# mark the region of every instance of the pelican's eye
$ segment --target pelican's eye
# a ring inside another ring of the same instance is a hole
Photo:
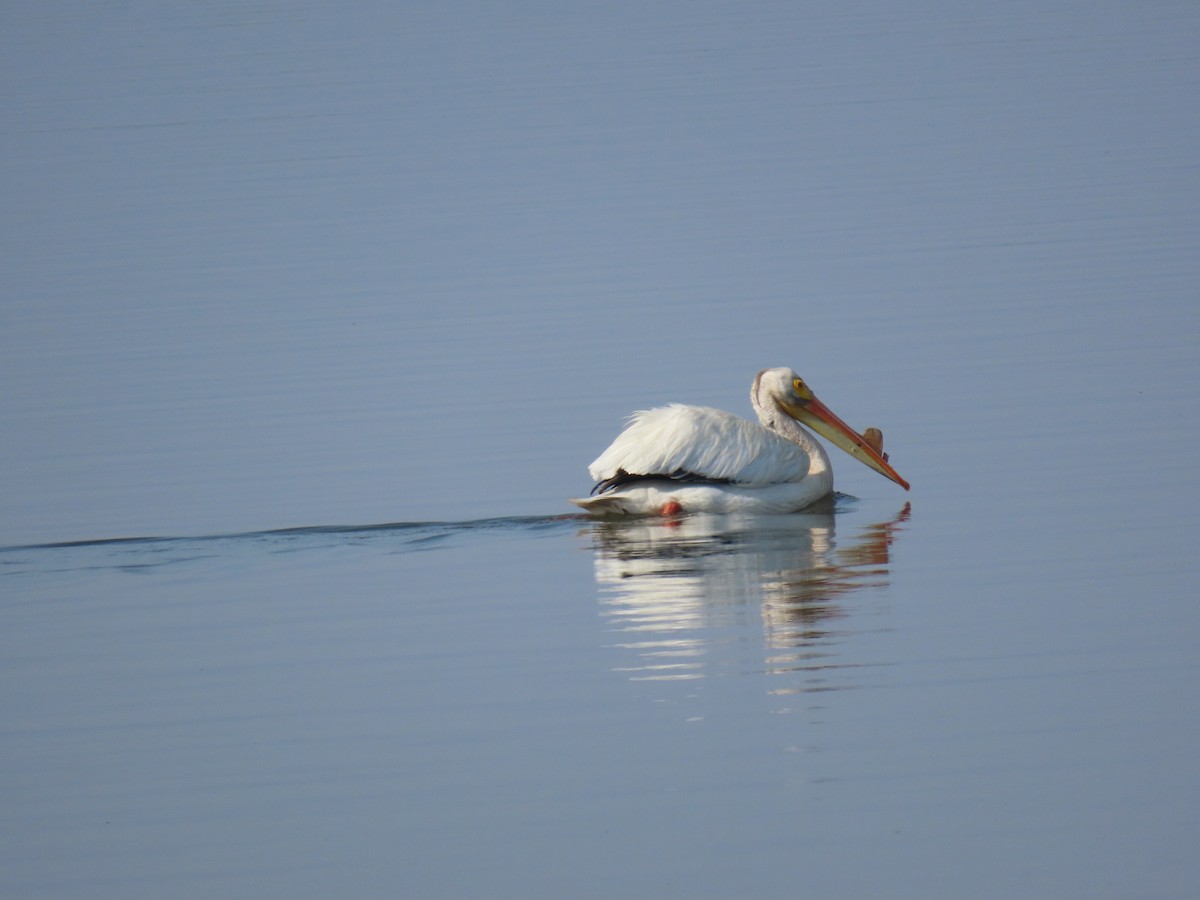
[[[802,399],[807,400],[811,398],[811,393],[801,378],[796,378],[793,382],[793,388],[797,395]]]

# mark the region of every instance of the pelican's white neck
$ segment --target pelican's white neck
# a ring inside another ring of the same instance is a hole
[[[809,474],[814,475],[825,472],[830,472],[832,468],[830,460],[823,445],[793,417],[783,410],[778,400],[773,394],[769,386],[763,383],[768,370],[757,377],[752,388],[750,397],[752,405],[761,424],[766,428],[800,447],[810,458]]]

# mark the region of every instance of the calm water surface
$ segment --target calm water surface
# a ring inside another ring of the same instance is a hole
[[[992,10],[929,5],[901,12],[869,2],[831,10],[794,4],[619,4],[586,11],[373,4],[31,6],[2,14],[4,274],[0,282],[0,895],[21,897],[414,896],[1192,897],[1199,894],[1200,718],[1197,409],[1200,404],[1200,172],[1195,163],[1200,15],[1190,4],[1012,4]],[[843,419],[881,428],[910,495],[848,459],[834,459],[841,495],[830,507],[784,518],[588,523],[565,503],[589,488],[585,468],[633,410],[676,399],[744,412],[755,372],[792,365]]]

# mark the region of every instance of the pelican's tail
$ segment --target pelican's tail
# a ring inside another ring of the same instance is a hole
[[[573,498],[568,501],[594,515],[631,515],[644,514],[645,510],[634,499],[619,493],[607,493],[583,498]]]

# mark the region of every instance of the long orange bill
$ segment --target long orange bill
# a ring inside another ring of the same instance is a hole
[[[898,474],[881,453],[874,448],[868,440],[845,423],[814,396],[802,407],[788,408],[794,417],[858,460],[901,486],[906,490],[910,489],[909,483]]]

